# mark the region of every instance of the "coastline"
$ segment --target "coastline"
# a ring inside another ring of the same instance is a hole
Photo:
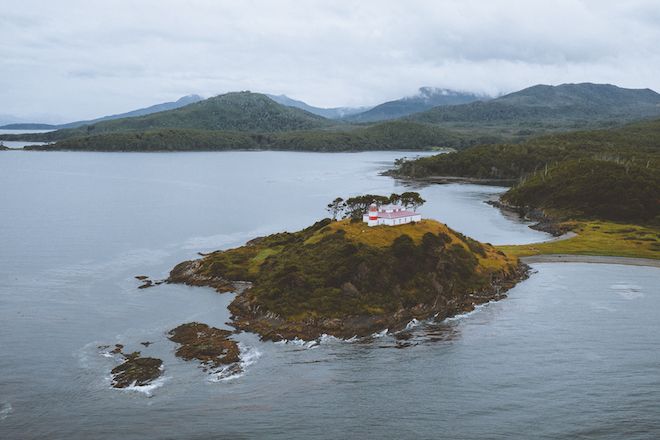
[[[520,257],[520,261],[526,264],[543,263],[580,263],[603,264],[613,264],[652,267],[660,268],[660,260],[657,260],[645,258],[631,257],[607,256],[568,254],[541,254],[532,256]]]

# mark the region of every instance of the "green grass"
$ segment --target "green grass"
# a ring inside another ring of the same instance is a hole
[[[570,239],[521,245],[510,245],[496,246],[501,250],[508,254],[519,257],[549,254],[562,254],[612,256],[660,259],[660,228],[651,226],[643,226],[630,224],[600,221],[576,221],[571,223],[576,236]]]

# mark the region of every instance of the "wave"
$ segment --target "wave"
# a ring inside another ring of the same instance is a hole
[[[248,367],[256,363],[262,354],[256,347],[246,345],[242,343],[237,343],[240,350],[240,361],[237,363],[224,366],[212,372],[209,381],[214,382],[219,382],[237,379],[244,375]]]
[[[131,392],[137,392],[145,394],[148,397],[152,397],[154,390],[163,386],[165,382],[169,380],[169,377],[163,376],[156,379],[150,383],[146,385],[139,386],[135,385],[131,385],[127,387],[123,388],[112,388],[117,390]]]
[[[13,412],[13,408],[10,402],[4,402],[0,407],[0,421],[4,420]]]

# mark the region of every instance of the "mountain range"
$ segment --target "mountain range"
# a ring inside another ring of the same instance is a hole
[[[37,130],[41,129],[48,130],[52,130],[70,128],[75,128],[104,121],[125,118],[147,115],[164,111],[176,109],[204,99],[198,95],[192,94],[180,98],[176,101],[162,103],[119,114],[105,116],[90,120],[84,120],[68,123],[55,125],[51,124],[31,123],[11,123],[0,126],[0,129],[25,130]]]
[[[312,106],[302,101],[296,100],[284,95],[276,95],[266,94],[267,97],[282,105],[298,108],[317,115],[330,119],[339,119],[367,111],[372,107],[345,107],[323,108]]]
[[[487,100],[491,97],[465,92],[460,92],[442,88],[422,87],[416,95],[395,100],[383,103],[363,112],[351,115],[347,115],[346,119],[352,122],[371,122],[401,118],[416,113],[440,106],[450,106],[469,103],[477,101]]]
[[[556,86],[544,85],[537,85],[487,101],[481,101],[455,106],[435,107],[429,110],[412,115],[410,119],[419,122],[447,125],[452,123],[475,124],[524,124],[528,125],[565,126],[575,128],[592,123],[613,124],[651,117],[660,116],[660,95],[651,89],[627,89],[608,84],[579,83],[581,84],[564,84]]]
[[[158,142],[169,143],[163,148],[212,149],[215,143],[218,149],[230,149],[233,141],[237,148],[305,149],[316,150],[330,151],[337,150],[383,149],[445,147],[463,148],[478,143],[519,142],[530,137],[581,128],[595,128],[621,125],[630,121],[660,117],[660,95],[649,89],[626,89],[607,84],[581,83],[555,86],[537,85],[493,99],[453,105],[443,104],[424,111],[407,115],[396,121],[356,123],[353,119],[387,106],[385,104],[347,118],[329,119],[299,108],[280,104],[264,94],[248,92],[232,92],[196,102],[177,108],[144,115],[107,120],[45,133],[18,135],[0,135],[0,140],[59,141],[80,138],[66,144],[81,149],[86,145],[99,149],[108,148],[110,142],[126,142],[134,148],[158,148]],[[423,88],[416,97],[391,102],[411,103],[407,111],[425,101],[424,105],[451,100],[478,99],[477,95],[462,94],[441,89]]]

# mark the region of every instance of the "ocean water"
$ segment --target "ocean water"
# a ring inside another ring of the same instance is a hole
[[[177,262],[196,257],[196,253],[240,245],[254,236],[301,228],[326,215],[324,205],[337,196],[410,190],[404,183],[378,174],[407,152],[380,152],[335,154],[275,152],[174,153],[54,153],[0,152],[0,438],[110,439],[173,438],[465,438],[557,438],[652,439],[660,436],[660,270],[654,268],[580,264],[537,264],[531,277],[511,290],[507,300],[488,304],[467,315],[442,322],[418,323],[406,339],[387,334],[356,343],[327,338],[319,342],[262,343],[251,333],[238,335],[243,352],[244,374],[224,380],[203,372],[195,363],[178,360],[165,333],[179,324],[195,320],[225,328],[232,294],[218,295],[210,289],[168,285],[138,291],[135,274],[163,278]],[[496,244],[533,242],[550,238],[482,203],[504,188],[452,184],[417,188],[428,201],[421,211],[474,238]],[[164,360],[164,376],[148,389],[116,390],[109,387],[109,371],[118,363],[97,346],[116,343]]]

